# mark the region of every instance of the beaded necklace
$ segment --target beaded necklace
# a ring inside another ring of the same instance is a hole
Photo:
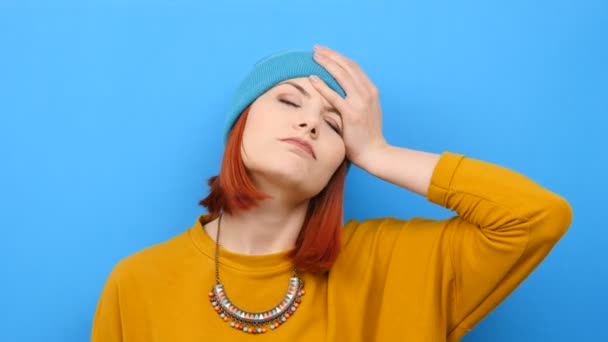
[[[303,280],[298,275],[295,269],[291,278],[290,278],[286,295],[280,303],[271,309],[261,312],[249,312],[241,309],[230,301],[220,280],[219,271],[219,245],[220,231],[222,215],[220,215],[217,228],[215,250],[215,271],[216,283],[209,293],[210,302],[213,308],[224,322],[229,323],[230,327],[249,334],[262,334],[275,329],[282,325],[294,314],[301,303],[302,297],[305,293]]]

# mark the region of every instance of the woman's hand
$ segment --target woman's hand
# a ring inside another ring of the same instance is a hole
[[[341,113],[343,124],[343,137],[346,149],[346,157],[357,166],[367,170],[370,162],[374,160],[373,156],[385,149],[388,145],[382,133],[382,112],[380,104],[378,90],[359,66],[353,61],[335,51],[325,47],[315,46],[315,60],[321,65],[335,78],[346,94],[346,98],[343,98],[318,77],[311,76],[311,82],[317,91],[333,106]]]

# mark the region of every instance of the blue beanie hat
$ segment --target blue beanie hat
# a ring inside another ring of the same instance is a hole
[[[224,143],[226,143],[229,134],[232,127],[244,109],[249,105],[258,97],[277,84],[288,79],[300,77],[307,77],[313,74],[324,80],[326,84],[344,98],[346,95],[344,91],[338,83],[327,70],[314,60],[312,51],[291,49],[276,52],[269,55],[256,62],[251,70],[239,86],[231,99],[225,123],[224,134]]]

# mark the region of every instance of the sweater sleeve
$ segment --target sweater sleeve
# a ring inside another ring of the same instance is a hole
[[[93,320],[91,335],[91,342],[118,342],[123,341],[122,334],[122,329],[120,303],[118,276],[118,267],[115,267],[108,277],[99,299],[97,305]]]
[[[446,310],[448,341],[457,341],[506,297],[537,267],[567,230],[572,220],[572,209],[566,200],[519,173],[497,165],[448,152],[444,152],[433,173],[427,196],[428,200],[456,212],[458,215],[446,220],[446,246],[454,280],[454,301]]]

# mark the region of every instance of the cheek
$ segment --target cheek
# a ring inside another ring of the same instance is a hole
[[[272,106],[264,101],[252,105],[245,127],[245,133],[253,137],[257,140],[261,138],[266,138],[266,140],[273,137],[275,138],[281,135],[285,130],[285,118],[287,117],[277,110],[276,106]]]
[[[248,131],[244,132],[241,150],[242,159],[247,167],[257,169],[257,166],[265,163],[264,158],[264,148],[265,140],[261,135],[260,131],[256,130]]]
[[[324,151],[326,151],[324,158],[326,160],[326,164],[328,168],[333,173],[341,163],[344,160],[346,151],[343,140],[339,136],[334,139],[330,139],[324,147]]]
[[[271,130],[265,129],[270,127],[261,127],[257,126],[255,129],[244,132],[241,150],[241,156],[246,166],[250,169],[258,171],[275,168],[284,161],[276,156],[279,156],[285,151],[280,150],[282,146]]]
[[[264,144],[274,133],[275,129],[272,121],[266,113],[269,111],[262,104],[257,104],[251,108],[243,134],[243,145],[248,153],[262,148],[260,145]]]

